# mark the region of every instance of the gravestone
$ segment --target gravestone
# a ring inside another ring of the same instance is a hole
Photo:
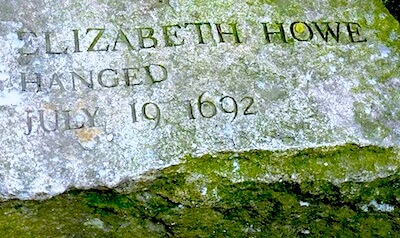
[[[79,188],[114,187],[124,181],[139,179],[147,172],[182,163],[186,155],[198,156],[210,153],[229,151],[267,150],[271,151],[341,145],[349,143],[399,148],[400,144],[400,99],[398,91],[400,84],[400,30],[398,22],[387,12],[381,1],[293,1],[273,0],[223,1],[139,0],[135,1],[69,0],[61,2],[52,0],[45,2],[36,0],[29,1],[1,1],[0,18],[0,146],[0,198],[34,199],[53,196],[74,187]]]

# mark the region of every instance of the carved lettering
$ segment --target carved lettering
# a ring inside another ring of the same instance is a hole
[[[188,22],[165,25],[157,27],[149,27],[131,28],[131,30],[96,28],[86,28],[86,37],[93,37],[92,39],[80,40],[80,29],[74,29],[66,35],[70,35],[70,39],[63,39],[67,45],[71,45],[70,53],[98,52],[113,52],[121,50],[137,51],[161,47],[175,47],[182,46],[190,42],[201,45],[211,42],[225,43],[242,44],[242,35],[239,23],[233,22],[231,23]],[[298,21],[294,22],[261,22],[263,36],[265,39],[266,43],[286,43],[296,41],[318,41],[344,43],[359,43],[368,41],[361,33],[361,25],[356,22],[311,22]],[[44,45],[32,46],[32,38],[38,41],[43,37],[31,31],[19,31],[17,34],[20,40],[26,41],[24,46],[19,49],[19,53],[26,56],[31,55],[36,55],[44,51],[47,54],[52,54],[56,55],[69,53],[69,47],[63,48],[57,51],[53,49],[53,33],[49,31],[43,32],[44,36]],[[344,41],[340,35],[347,34],[350,41]],[[191,33],[193,37],[189,37],[187,33]],[[82,42],[88,42],[91,44],[86,45]],[[158,44],[163,40],[164,44]],[[315,34],[319,36],[314,39]],[[256,35],[251,32],[251,36]],[[218,39],[213,39],[215,35]]]
[[[184,39],[183,39],[178,43],[171,39],[171,34],[176,39],[178,39],[179,38],[177,34],[177,29],[181,29],[181,26],[177,24],[175,25],[173,25],[163,26],[163,30],[164,36],[165,45],[168,47],[176,46],[180,46],[184,44]],[[178,28],[173,30],[173,33],[171,33],[171,30],[174,28]]]
[[[105,30],[104,28],[88,28],[86,32],[86,36],[89,32],[94,31],[98,31],[97,35],[95,37],[87,50],[88,51],[108,51],[109,47],[108,43],[105,47],[106,48],[99,49],[95,49],[95,47],[100,39],[103,35]]]
[[[39,114],[40,126],[43,130],[43,131],[48,132],[56,131],[57,130],[59,126],[58,125],[58,112],[57,110],[53,112],[54,114],[54,121],[51,123],[54,124],[53,128],[47,129],[45,123],[45,114],[44,116],[45,111],[43,110],[38,110]]]
[[[74,38],[74,53],[77,53],[82,52],[80,49],[79,31],[77,30],[73,30]]]
[[[30,135],[32,133],[33,125],[32,118],[30,114],[34,112],[31,110],[26,110],[27,116],[26,115],[27,126],[27,130],[28,128],[27,132],[23,133],[26,135]]]
[[[42,91],[42,78],[41,74],[37,73],[34,73],[35,77],[36,75],[36,80],[32,81],[29,81],[28,82],[26,73],[21,73],[21,83],[22,91],[27,91],[27,83],[36,84],[37,88],[36,92],[38,92]]]
[[[68,47],[67,47],[62,51],[58,52],[52,51],[51,36],[51,32],[45,32],[45,37],[46,53],[49,54],[66,54],[68,50]]]
[[[231,32],[226,32],[222,31],[222,29],[221,24],[216,24],[215,23],[218,34],[220,42],[220,43],[224,43],[225,42],[224,35],[229,35],[233,36],[234,40],[235,43],[240,44],[241,42],[239,38],[239,34],[237,28],[237,24],[235,23],[230,23],[232,24],[228,24],[231,28]]]
[[[299,41],[309,41],[313,39],[313,32],[311,28],[307,23],[303,22],[293,22],[290,26],[290,30],[293,38]]]
[[[325,32],[323,32],[323,31],[317,22],[313,22],[314,25],[324,41],[328,42],[329,38],[329,33],[337,43],[338,41],[339,43],[340,35],[340,22],[336,22],[336,34],[334,31],[330,26],[329,24],[331,23],[327,22],[323,22],[321,23],[325,25]]]
[[[205,44],[203,30],[202,31],[202,26],[207,26],[209,31],[209,33],[212,37],[212,27],[210,23],[185,23],[185,27],[192,25],[195,26],[196,34],[197,32],[198,42],[200,44]]]
[[[218,113],[218,108],[214,101],[205,99],[205,94],[207,93],[202,93],[197,99],[197,110],[200,118],[204,118],[209,119],[215,117]],[[232,114],[233,116],[231,122],[235,120],[239,114],[239,107],[241,106],[235,98],[230,96],[223,96],[219,101],[219,107],[222,112],[226,114]],[[246,96],[239,101],[244,104],[243,115],[247,116],[256,114],[256,112],[251,111],[255,100],[251,97]],[[195,110],[190,100],[186,101],[189,119],[193,120],[196,119],[195,114]],[[246,105],[245,102],[249,102]]]
[[[152,84],[159,83],[164,81],[167,79],[168,75],[167,71],[165,67],[161,65],[150,65],[144,67],[146,71],[146,73]],[[161,73],[162,76],[160,77],[155,76],[156,72],[159,74]]]
[[[61,77],[57,74],[53,74],[52,79],[51,78],[49,89],[51,90],[53,86],[58,86],[61,92],[62,92],[66,91],[64,86],[60,79],[58,78]]]
[[[99,107],[95,107],[94,109],[83,108],[78,111],[74,112],[70,110],[55,110],[43,109],[37,110],[37,116],[34,116],[35,111],[31,110],[30,109],[26,110],[26,118],[27,132],[23,133],[26,135],[32,135],[34,126],[34,123],[36,123],[37,132],[41,131],[45,133],[49,133],[58,131],[62,131],[75,130],[83,128],[91,128],[96,127],[96,120],[98,116],[99,111]],[[63,126],[59,124],[62,119],[64,121]]]
[[[359,23],[353,22],[347,22],[346,25],[347,25],[347,29],[349,34],[350,41],[353,43],[357,43],[366,42],[367,40],[368,39],[364,38],[355,39],[355,35],[359,37],[361,37],[361,35],[360,31],[361,27]]]
[[[266,41],[269,43],[271,43],[271,39],[270,36],[273,35],[279,35],[281,39],[284,43],[288,43],[286,39],[285,31],[283,27],[283,23],[277,23],[279,27],[279,31],[274,31],[270,32],[268,29],[267,23],[262,23],[265,36]]]
[[[141,112],[143,119],[153,121],[155,122],[155,125],[153,129],[156,129],[159,125],[161,118],[161,111],[160,107],[156,104],[152,102],[147,102],[146,104],[145,102],[141,108]],[[130,104],[131,110],[131,112],[132,122],[135,123],[139,122],[136,107],[136,103],[134,102]]]
[[[135,80],[136,80],[139,72],[139,68],[125,68],[123,69],[124,73],[124,76],[125,84],[127,87],[137,85],[142,85],[143,83],[143,81],[135,82],[132,81]]]
[[[119,85],[119,81],[118,78],[114,77],[112,78],[110,86],[109,84],[108,86],[104,80],[104,74],[107,72],[111,72],[111,74],[115,75],[119,74],[117,72],[117,70],[111,69],[105,69],[101,71],[100,72],[98,75],[98,83],[103,87],[110,88],[115,87]]]
[[[29,91],[34,92],[40,92],[44,91],[49,92],[63,92],[83,90],[92,90],[97,87],[106,88],[114,88],[121,85],[128,87],[133,86],[146,85],[150,85],[163,82],[168,79],[168,72],[165,66],[158,64],[151,64],[141,67],[130,67],[119,69],[106,68],[97,72],[90,70],[87,72],[79,72],[72,71],[66,74],[54,73],[50,75],[44,75],[37,73],[21,73],[21,91],[25,92]],[[96,86],[93,78],[95,73],[97,77]]]
[[[88,121],[87,119],[88,124],[87,127],[95,127],[95,118],[97,115],[99,108],[100,107],[96,107],[94,112],[93,113],[93,114],[88,111],[88,109],[84,108],[82,110],[87,117]]]
[[[30,35],[36,38],[37,36],[38,35],[34,32],[17,32],[18,39],[22,41],[24,40],[26,35]],[[27,52],[26,52],[24,48],[21,48],[20,50],[19,48],[19,53],[23,55],[34,55],[38,54],[39,50],[39,48],[35,48],[33,51]],[[30,40],[29,44],[33,43]],[[26,41],[24,47],[27,43]]]
[[[153,48],[157,47],[158,41],[154,36],[155,31],[154,30],[154,29],[149,27],[147,28],[139,28],[137,29],[138,33],[139,43],[139,47],[142,49]],[[152,41],[152,44],[148,45],[145,43],[145,39],[149,40],[147,41]],[[144,31],[147,32],[147,35],[145,35]]]
[[[93,81],[93,71],[88,72],[90,73],[89,79],[88,81],[83,77],[77,73],[75,72],[71,72],[72,78],[72,91],[76,91],[76,85],[75,80],[77,77],[80,81],[82,83],[88,88],[93,89],[94,86]]]
[[[134,50],[134,49],[132,45],[126,35],[122,30],[119,30],[117,36],[116,40],[115,41],[114,46],[112,50],[112,51],[116,51],[117,49],[116,50],[117,43],[121,42],[125,44],[128,48],[130,50]]]

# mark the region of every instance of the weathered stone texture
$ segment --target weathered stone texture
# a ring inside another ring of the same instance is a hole
[[[334,146],[349,143],[399,148],[400,142],[400,100],[398,89],[400,84],[399,59],[400,26],[380,1],[283,1],[233,1],[104,1],[100,0],[30,1],[1,1],[0,18],[0,138],[0,196],[5,199],[14,198],[28,199],[47,197],[61,193],[70,188],[114,187],[122,181],[139,178],[145,172],[181,163],[184,155],[200,155],[225,151],[245,151],[253,149],[274,150],[300,149],[330,145]],[[396,162],[384,165],[386,169],[397,168]]]

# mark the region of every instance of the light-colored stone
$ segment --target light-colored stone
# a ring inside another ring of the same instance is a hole
[[[400,146],[400,97],[398,91],[400,84],[400,30],[398,23],[377,0],[365,0],[338,1],[329,0],[307,1],[259,0],[235,1],[169,0],[106,1],[102,0],[30,1],[0,1],[0,146],[0,198],[36,199],[56,195],[70,188],[114,187],[124,180],[137,179],[146,172],[180,163],[185,155],[199,155],[224,151],[244,151],[254,149],[281,150],[353,143],[363,145]],[[326,21],[335,33],[338,23],[340,34],[338,41],[329,32],[327,42],[317,28],[325,33],[326,25]],[[265,30],[278,32],[282,22],[287,44],[279,34],[270,35],[270,42],[266,40]],[[222,32],[232,31],[235,26],[238,35],[218,34],[218,25]],[[78,74],[88,82],[91,72],[93,81],[92,88],[80,80]],[[43,81],[40,90],[37,84],[28,82],[36,79],[39,74]],[[293,38],[306,39],[310,36],[308,26],[314,34],[312,40],[302,41]],[[154,29],[154,38],[148,38],[149,28]],[[140,31],[144,37],[142,46],[139,35]],[[127,73],[131,84],[127,86]],[[200,26],[190,23],[207,23]],[[157,41],[156,47],[149,48]]]

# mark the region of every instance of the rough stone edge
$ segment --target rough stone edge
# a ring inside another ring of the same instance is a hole
[[[352,144],[344,146],[281,152],[255,151],[240,153],[223,153],[195,158],[187,157],[185,163],[147,174],[149,180],[136,181],[116,189],[98,190],[72,190],[48,200],[38,201],[26,201],[14,200],[0,203],[0,220],[8,221],[0,224],[0,234],[11,237],[22,237],[31,236],[44,237],[48,234],[52,235],[85,237],[134,234],[138,237],[205,237],[213,231],[217,234],[231,236],[247,234],[256,237],[265,237],[266,232],[277,235],[281,232],[292,237],[303,237],[308,231],[310,235],[326,234],[359,234],[365,236],[383,237],[394,233],[400,224],[400,189],[400,174],[397,168],[389,175],[383,178],[378,176],[370,181],[357,182],[351,180],[336,184],[323,179],[323,176],[295,181],[289,178],[284,178],[272,183],[247,179],[241,181],[230,174],[220,172],[235,169],[235,162],[255,162],[262,170],[268,163],[281,162],[284,168],[286,162],[301,171],[310,166],[309,161],[320,162],[323,167],[325,162],[336,162],[337,166],[346,161],[352,162],[344,165],[354,168],[364,164],[363,170],[370,171],[378,167],[381,160],[399,162],[398,150],[373,146],[362,147]],[[372,167],[368,167],[365,162],[369,162]]]
[[[136,180],[127,179],[122,181],[115,187],[106,187],[102,186],[89,188],[83,188],[69,187],[65,192],[52,196],[45,194],[38,194],[35,198],[29,199],[7,198],[0,198],[0,202],[5,202],[11,200],[46,200],[56,196],[69,193],[71,191],[81,191],[93,189],[101,191],[108,190],[114,190],[123,193],[128,192],[135,188],[138,183],[150,183],[172,171],[178,171],[206,176],[210,179],[219,179],[216,177],[221,176],[229,180],[233,183],[238,183],[246,181],[256,181],[261,183],[292,182],[300,183],[305,181],[320,180],[325,180],[337,185],[350,181],[357,182],[370,182],[378,178],[388,177],[398,172],[400,167],[400,149],[394,148],[386,148],[375,146],[349,144],[339,146],[323,146],[314,148],[300,149],[292,149],[284,151],[275,151],[255,150],[243,152],[222,152],[213,154],[209,154],[198,157],[184,156],[181,163],[159,170],[151,170],[142,175]],[[363,160],[357,160],[358,153],[362,154]],[[240,166],[241,170],[237,170],[236,165]],[[318,159],[319,156],[324,159]],[[312,155],[312,159],[308,158]]]

